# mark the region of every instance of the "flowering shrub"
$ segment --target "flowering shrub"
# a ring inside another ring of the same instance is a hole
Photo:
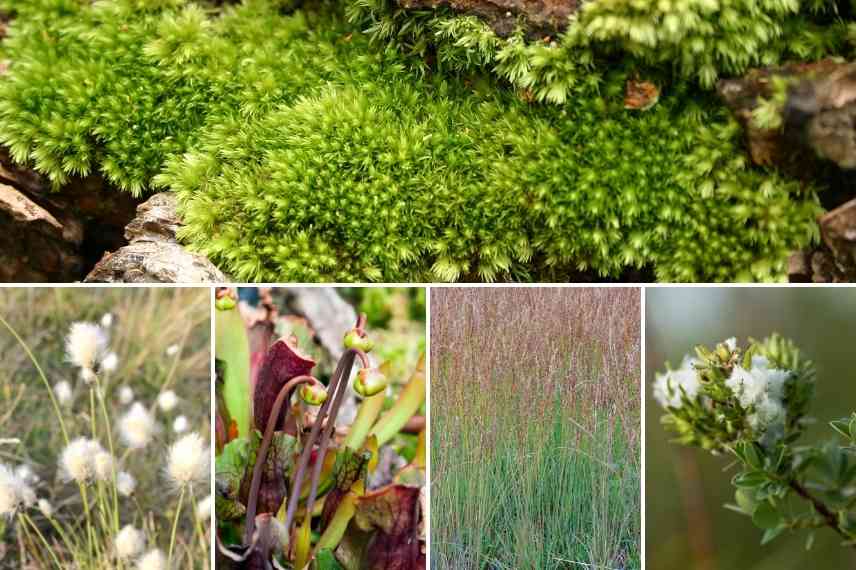
[[[750,517],[764,532],[762,542],[766,543],[786,531],[809,530],[808,547],[812,544],[814,529],[829,527],[840,535],[846,545],[856,544],[856,514],[850,492],[856,482],[856,417],[831,422],[831,426],[844,441],[808,446],[797,444],[809,420],[807,413],[814,394],[815,374],[813,363],[803,356],[792,342],[776,335],[761,341],[752,340],[742,348],[733,337],[712,348],[697,347],[695,356],[686,356],[680,367],[657,375],[653,388],[654,397],[666,412],[662,419],[664,425],[676,434],[676,442],[735,457],[739,471],[731,480],[735,488],[735,504],[727,507]]]
[[[201,374],[200,392],[206,395],[209,356],[207,314],[200,321],[190,294],[175,295],[171,304],[165,289],[148,297],[157,304],[142,306],[142,296],[119,292],[133,300],[115,308],[100,319],[71,322],[64,343],[52,337],[54,327],[65,326],[68,313],[80,311],[91,315],[93,300],[78,292],[73,312],[61,302],[51,307],[46,294],[38,301],[47,305],[50,322],[34,334],[17,332],[37,319],[38,310],[29,310],[24,321],[9,313],[8,290],[0,301],[0,352],[7,362],[20,352],[25,355],[21,395],[7,409],[22,447],[15,465],[0,463],[0,542],[14,542],[7,534],[17,534],[17,558],[10,552],[4,561],[21,567],[99,569],[111,568],[149,570],[208,568],[210,535],[206,530],[210,513],[210,448],[205,437],[210,422],[206,396],[196,410],[187,401],[200,395],[183,391],[181,397],[172,388],[183,373],[182,386],[193,386],[194,374]],[[170,429],[173,414],[181,409],[192,415],[194,428],[184,435]],[[155,344],[148,345],[152,331],[140,330],[166,316],[185,319],[180,326],[157,327]],[[158,413],[155,400],[165,398],[174,404],[170,413]],[[198,290],[196,310],[203,308],[208,291]],[[69,378],[51,384],[47,376]],[[157,371],[152,383],[148,375]]]

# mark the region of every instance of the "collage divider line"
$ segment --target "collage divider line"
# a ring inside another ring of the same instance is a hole
[[[640,484],[640,503],[641,509],[640,518],[640,542],[641,570],[646,569],[646,450],[646,350],[646,303],[647,291],[646,287],[640,287],[640,308],[641,312],[640,321],[640,403],[641,408],[640,421],[640,459],[641,463]]]
[[[431,473],[432,469],[431,452],[432,448],[431,443],[432,438],[431,421],[431,385],[432,381],[431,374],[431,302],[432,290],[431,286],[425,286],[426,305],[425,346],[425,366],[426,392],[425,396],[426,408],[426,425],[425,440],[426,450],[425,483],[427,511],[423,516],[425,526],[426,568],[431,569],[431,508],[432,482]]]
[[[215,491],[216,461],[216,394],[215,337],[216,333],[215,326],[215,309],[216,287],[212,286],[209,289],[210,333],[209,345],[210,355],[210,436],[210,480],[211,516],[208,521],[209,527],[210,568],[214,570],[216,562],[216,539],[217,525]]]

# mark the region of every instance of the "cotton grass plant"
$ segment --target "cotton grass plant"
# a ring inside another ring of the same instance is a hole
[[[622,570],[641,567],[639,542],[640,524],[640,318],[639,293],[630,289],[443,289],[432,292],[431,393],[432,473],[432,563],[435,568],[548,569],[577,568]]]
[[[21,443],[0,446],[0,540],[7,546],[0,567],[152,570],[208,567],[209,545],[208,519],[198,507],[210,500],[209,455],[209,318],[207,290],[5,290],[0,293],[0,355],[10,365],[0,373],[0,410],[0,434],[14,436]],[[184,417],[182,434],[172,428],[178,417]]]

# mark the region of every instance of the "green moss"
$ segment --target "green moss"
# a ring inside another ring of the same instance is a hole
[[[603,77],[589,70],[593,60],[555,57],[556,48],[527,46],[520,38],[499,41],[472,20],[455,20],[472,29],[447,45],[440,60],[470,73],[437,73],[426,65],[414,73],[413,58],[394,46],[374,47],[335,7],[325,6],[284,14],[275,1],[251,0],[221,13],[181,0],[123,0],[119,1],[15,0],[18,16],[2,49],[14,64],[0,88],[0,135],[19,161],[31,161],[60,185],[69,174],[102,170],[119,187],[137,193],[154,186],[177,191],[186,225],[181,238],[239,279],[261,281],[386,281],[535,278],[572,266],[615,277],[626,267],[652,266],[661,280],[781,279],[788,252],[812,240],[819,207],[812,191],[745,164],[740,130],[711,97],[679,83],[671,86],[650,112],[625,111],[622,101],[625,74],[619,70]],[[579,70],[572,101],[564,105],[529,104],[482,69],[490,61],[546,99],[559,100],[569,70]]]
[[[687,0],[679,2],[656,0],[602,0],[585,2],[559,37],[526,42],[523,28],[508,38],[500,38],[483,22],[473,16],[458,16],[442,9],[416,12],[400,8],[396,0],[349,0],[349,17],[369,34],[375,42],[391,45],[420,58],[413,63],[419,68],[435,52],[439,67],[460,71],[481,67],[493,71],[516,87],[530,91],[538,100],[561,103],[572,97],[579,87],[591,83],[596,61],[599,69],[615,58],[635,60],[638,65],[663,67],[710,89],[720,76],[741,74],[751,67],[770,65],[786,59],[811,60],[842,51],[847,32],[835,0]]]

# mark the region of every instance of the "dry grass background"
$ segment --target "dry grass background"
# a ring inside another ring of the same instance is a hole
[[[445,288],[431,290],[432,530],[433,560],[437,568],[639,568],[640,372],[640,291],[627,288]]]

